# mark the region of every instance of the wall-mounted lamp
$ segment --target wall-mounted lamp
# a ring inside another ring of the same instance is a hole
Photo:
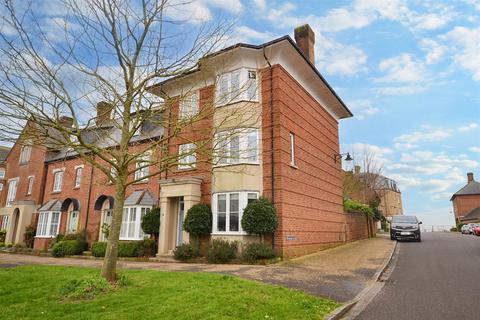
[[[353,161],[353,159],[349,153],[347,152],[348,153],[334,154],[333,157],[334,161],[336,164],[337,160],[341,160],[343,158],[346,154],[345,161],[351,162],[349,161]]]

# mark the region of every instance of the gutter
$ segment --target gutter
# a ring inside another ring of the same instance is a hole
[[[86,217],[85,226],[85,232],[87,232],[88,223],[90,211],[91,193],[92,189],[93,179],[94,166],[92,164],[91,166],[90,179],[89,183],[89,187],[87,201]]]

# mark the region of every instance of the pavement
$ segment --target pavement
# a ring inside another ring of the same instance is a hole
[[[395,243],[384,237],[376,237],[347,244],[299,258],[276,264],[264,266],[256,265],[224,265],[152,262],[120,261],[118,265],[119,269],[148,269],[166,271],[206,272],[223,273],[232,274],[245,278],[283,286],[304,291],[319,296],[332,299],[341,302],[346,302],[351,300],[360,292],[374,281],[374,276],[389,258]],[[10,254],[2,253],[0,257],[0,267],[34,264],[59,265],[87,267],[101,267],[102,260],[70,258],[58,258],[16,254]]]
[[[400,242],[397,249],[398,253],[395,264],[389,278],[380,291],[360,314],[355,319],[367,320],[386,319],[420,319],[424,320],[433,319],[480,319],[480,304],[477,300],[480,296],[480,238],[472,235],[462,235],[458,233],[422,233],[422,243],[410,242]]]

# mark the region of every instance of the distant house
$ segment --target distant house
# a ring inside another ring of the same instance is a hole
[[[455,219],[456,223],[463,223],[480,222],[480,182],[475,181],[473,172],[468,172],[467,175],[467,184],[458,191],[454,193],[450,200],[452,201]]]
[[[376,189],[377,193],[380,198],[380,202],[379,209],[385,217],[390,217],[396,215],[402,215],[403,213],[402,197],[401,192],[398,187],[396,181],[386,177],[382,176],[380,186]]]

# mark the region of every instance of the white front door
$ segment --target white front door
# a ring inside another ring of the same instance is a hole
[[[183,230],[184,210],[184,198],[180,196],[179,201],[178,219],[177,224],[177,246],[182,244],[183,242]]]

